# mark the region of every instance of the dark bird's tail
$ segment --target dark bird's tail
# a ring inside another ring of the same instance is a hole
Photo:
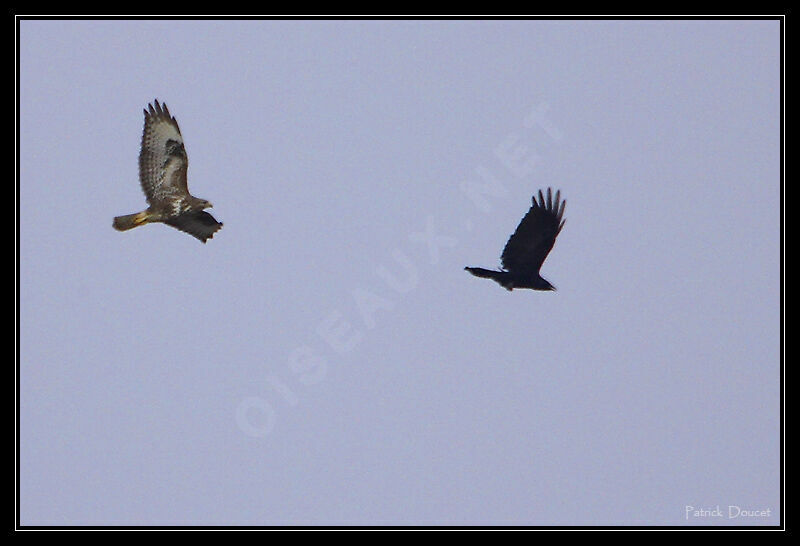
[[[119,231],[125,231],[143,224],[147,222],[147,216],[145,211],[138,213],[120,216],[114,218],[113,225],[114,228]]]
[[[475,267],[465,267],[464,269],[476,277],[492,279],[509,290],[511,290],[508,281],[508,272],[489,270],[483,268]]]
[[[490,270],[485,269],[476,267],[465,267],[464,269],[469,272],[476,277],[485,278],[498,279],[502,272]]]

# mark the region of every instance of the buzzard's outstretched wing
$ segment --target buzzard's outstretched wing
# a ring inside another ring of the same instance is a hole
[[[510,272],[521,273],[537,273],[545,260],[564,224],[562,217],[564,212],[566,201],[560,201],[560,190],[556,192],[555,200],[553,200],[552,190],[548,188],[546,201],[541,190],[538,191],[539,202],[534,195],[532,202],[532,206],[508,241],[502,254],[502,262],[503,268]]]
[[[155,106],[148,104],[148,110],[144,110],[145,122],[139,158],[139,174],[141,186],[150,205],[169,200],[181,199],[188,196],[187,179],[188,160],[183,141],[177,122],[169,113],[165,103],[162,107],[156,99]]]
[[[207,239],[213,238],[214,233],[220,229],[223,225],[222,223],[217,221],[212,215],[204,211],[200,210],[187,212],[169,219],[165,223],[182,231],[188,233],[205,243]]]

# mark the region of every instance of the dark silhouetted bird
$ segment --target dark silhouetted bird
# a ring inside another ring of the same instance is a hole
[[[502,271],[497,271],[474,267],[465,267],[465,270],[478,277],[492,279],[510,291],[516,288],[524,288],[536,290],[555,290],[554,286],[540,276],[539,272],[565,222],[562,218],[566,202],[560,200],[560,190],[556,192],[554,201],[552,191],[548,187],[546,201],[541,189],[538,193],[539,200],[534,196],[532,200],[532,206],[508,241],[502,253]]]

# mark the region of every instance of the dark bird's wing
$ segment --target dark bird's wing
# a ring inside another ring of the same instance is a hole
[[[140,182],[148,203],[153,204],[182,199],[188,196],[187,178],[188,161],[179,127],[175,118],[170,115],[166,105],[161,105],[157,100],[144,111],[145,121],[139,158],[139,172]]]
[[[532,206],[508,241],[502,254],[502,264],[504,269],[511,272],[538,272],[553,246],[556,239],[564,224],[563,215],[566,201],[560,201],[560,189],[556,194],[553,201],[552,189],[548,188],[546,201],[541,189],[538,193],[539,202],[534,195],[532,202]]]
[[[214,233],[220,229],[223,225],[222,223],[217,221],[212,215],[204,211],[191,211],[178,215],[164,222],[173,227],[189,234],[195,237],[204,243],[209,239],[213,237]]]

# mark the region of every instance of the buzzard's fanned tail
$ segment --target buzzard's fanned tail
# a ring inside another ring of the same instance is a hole
[[[141,212],[137,213],[115,217],[113,223],[114,228],[119,231],[125,231],[134,228],[147,222],[147,216],[145,212]]]

